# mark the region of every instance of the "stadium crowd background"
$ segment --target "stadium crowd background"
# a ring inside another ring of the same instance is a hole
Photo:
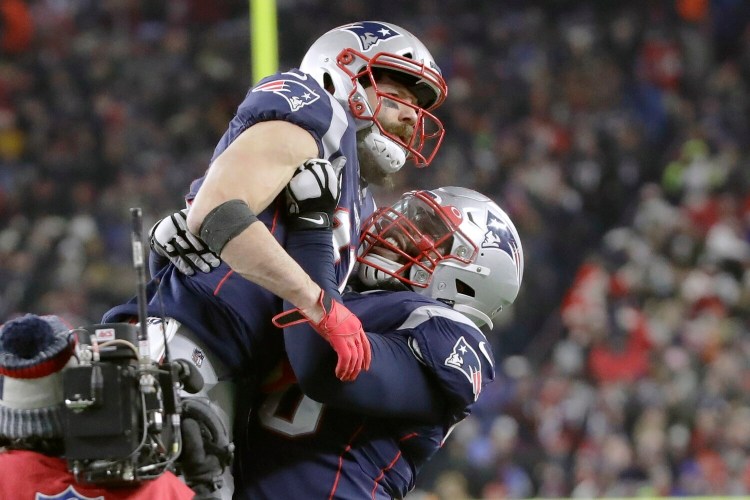
[[[516,305],[502,314],[490,338],[502,365],[472,417],[460,426],[421,476],[414,498],[520,498],[533,496],[750,495],[750,2],[739,0],[568,1],[474,0],[351,2],[347,0],[278,0],[280,68],[294,67],[309,44],[325,30],[358,19],[381,19],[399,24],[419,35],[437,59],[449,83],[449,99],[438,112],[447,129],[446,141],[434,164],[426,169],[406,168],[393,193],[378,194],[381,205],[407,189],[461,184],[495,197],[516,222],[526,253],[526,276]],[[96,323],[105,309],[133,295],[128,208],[142,206],[146,225],[180,207],[189,180],[201,174],[225,126],[251,83],[246,0],[0,0],[0,322],[19,312],[55,313],[75,324]]]

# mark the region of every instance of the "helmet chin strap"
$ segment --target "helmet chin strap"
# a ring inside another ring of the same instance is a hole
[[[384,173],[389,174],[396,172],[402,168],[406,160],[406,151],[393,140],[383,135],[374,124],[369,133],[363,138],[363,144],[368,150],[372,152],[375,162]]]
[[[400,266],[394,262],[379,255],[369,254],[366,261],[361,261],[358,270],[358,276],[363,285],[369,288],[380,288],[384,286],[392,286],[394,282],[402,283],[388,273],[376,268],[369,264],[369,261],[382,268],[395,272]]]
[[[470,306],[463,304],[457,303],[453,303],[453,309],[465,315],[475,323],[477,327],[481,328],[485,325],[487,325],[489,329],[493,329],[493,323],[490,317],[484,313]]]

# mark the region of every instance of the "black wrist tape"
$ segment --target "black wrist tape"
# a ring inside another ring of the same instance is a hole
[[[244,201],[238,199],[234,199],[225,202],[216,207],[207,214],[202,223],[200,229],[200,237],[206,244],[208,248],[216,254],[220,255],[225,245],[249,226],[258,220],[257,216],[253,213]]]

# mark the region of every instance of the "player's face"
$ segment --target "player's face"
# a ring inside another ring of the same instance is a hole
[[[365,89],[370,106],[376,111],[375,118],[386,131],[400,138],[406,144],[413,143],[414,129],[418,119],[417,109],[404,103],[416,105],[418,101],[416,96],[407,86],[392,79],[387,74],[383,74],[378,77],[377,86],[381,96],[380,103],[373,87]],[[393,99],[387,97],[392,95]]]
[[[400,138],[406,145],[412,142],[418,117],[415,109],[403,103],[406,102],[416,105],[417,99],[407,86],[392,79],[387,74],[383,74],[378,77],[377,83],[381,98],[380,104],[373,86],[365,89],[371,107],[376,110],[375,117],[386,132]],[[360,139],[358,153],[361,175],[368,183],[388,188],[393,188],[393,173],[384,172],[373,152],[363,145]],[[388,99],[388,95],[392,95],[395,99]],[[370,132],[365,130],[360,132],[366,134]]]
[[[429,254],[433,257],[446,254],[450,251],[452,240],[450,236],[452,232],[439,215],[435,213],[434,209],[416,198],[410,198],[395,206],[395,211],[403,215],[394,219],[387,215],[375,222],[375,227],[380,237],[380,244],[374,245],[371,252],[403,265],[411,259],[421,260],[425,253]]]

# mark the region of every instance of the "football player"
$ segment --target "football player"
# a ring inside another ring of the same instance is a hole
[[[441,122],[431,113],[445,98],[448,90],[434,59],[424,45],[408,31],[390,23],[367,21],[334,28],[313,43],[298,68],[269,76],[250,89],[218,144],[206,174],[192,183],[187,199],[190,210],[167,218],[153,230],[154,246],[163,257],[174,259],[185,253],[196,255],[181,269],[170,263],[156,272],[147,289],[149,315],[167,319],[149,321],[154,340],[165,336],[173,356],[193,360],[205,380],[203,395],[222,405],[231,421],[233,382],[242,381],[240,396],[246,399],[256,385],[255,374],[275,365],[283,349],[280,335],[266,335],[272,316],[279,312],[284,298],[313,320],[313,326],[333,347],[339,355],[334,371],[341,380],[353,380],[368,364],[371,350],[359,324],[333,325],[328,316],[343,306],[337,301],[325,309],[322,290],[284,250],[288,228],[279,211],[285,209],[281,192],[299,165],[309,159],[338,162],[346,157],[340,198],[336,211],[329,217],[313,211],[295,218],[295,227],[333,227],[329,243],[337,258],[333,268],[338,286],[343,286],[353,268],[360,223],[375,207],[367,183],[384,183],[409,160],[421,167],[430,164],[444,135]],[[115,322],[138,318],[136,299],[107,311],[102,321]],[[158,359],[164,349],[152,342],[152,356]],[[187,276],[194,268],[210,272]]]
[[[283,330],[289,365],[265,386],[266,394],[257,411],[248,412],[243,434],[237,436],[236,498],[259,499],[360,498],[401,499],[414,487],[417,471],[440,448],[454,426],[469,415],[484,386],[494,379],[492,348],[480,328],[491,328],[494,315],[515,300],[522,280],[524,263],[522,245],[512,221],[493,201],[475,191],[456,187],[406,193],[394,206],[377,211],[363,227],[355,291],[347,291],[343,296],[345,306],[360,319],[373,349],[370,370],[362,373],[354,382],[344,383],[332,375],[337,356],[294,308],[273,319]],[[337,295],[327,231],[295,231],[289,234],[287,249],[333,298]]]

